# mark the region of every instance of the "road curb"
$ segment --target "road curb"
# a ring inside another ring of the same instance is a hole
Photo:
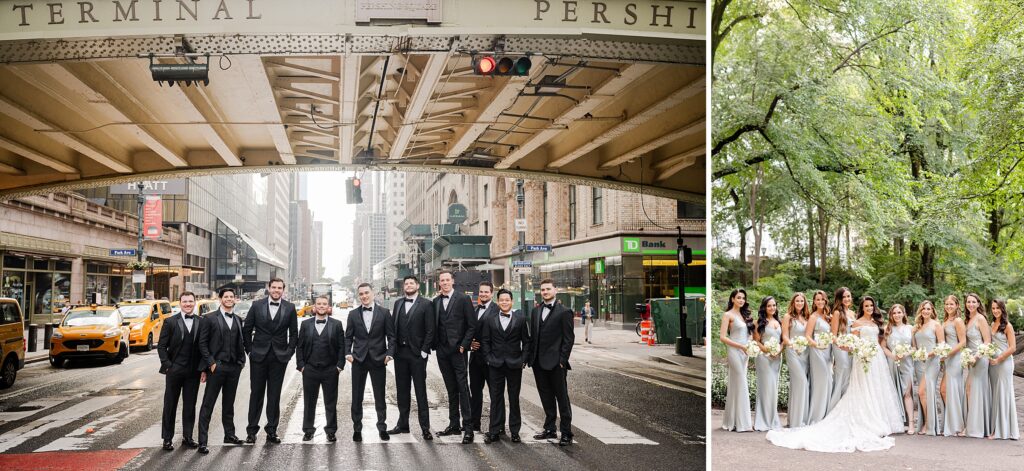
[[[671,359],[658,356],[653,356],[648,356],[649,360],[661,363],[671,364],[677,366],[685,366],[684,364],[678,361]]]
[[[25,361],[26,365],[40,362],[47,361],[48,359],[48,355],[41,355],[43,356],[38,356],[30,358],[26,358]]]

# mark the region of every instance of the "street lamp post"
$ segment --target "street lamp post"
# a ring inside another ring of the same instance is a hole
[[[524,182],[521,178],[516,181],[517,194],[516,194],[518,217],[520,219],[524,218],[524,205],[525,200],[524,189]],[[521,310],[525,315],[527,312],[527,307],[525,291],[525,275],[520,271],[519,280],[520,290]],[[521,261],[525,260],[525,231],[518,231],[519,259]]]
[[[144,187],[140,181],[137,185],[138,192],[137,199],[137,249],[136,256],[140,267],[145,259],[144,254],[144,206],[145,202]],[[145,281],[138,283],[136,298],[145,298],[144,288]],[[144,271],[144,267],[139,269]]]
[[[677,255],[679,283],[678,291],[679,293],[679,303],[680,335],[676,340],[676,353],[683,356],[693,357],[692,347],[690,339],[686,333],[686,327],[687,311],[685,289],[686,284],[685,280],[686,266],[690,262],[691,254],[690,249],[684,243],[682,235],[681,227],[677,226],[678,235],[677,240]]]

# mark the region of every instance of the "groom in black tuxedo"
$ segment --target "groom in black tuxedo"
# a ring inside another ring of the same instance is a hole
[[[395,301],[393,310],[394,315],[396,342],[395,372],[399,417],[394,429],[388,430],[389,434],[409,433],[409,417],[411,405],[410,385],[415,389],[418,412],[418,420],[423,438],[428,441],[433,439],[430,429],[426,379],[426,367],[435,333],[436,323],[433,303],[419,295],[419,280],[410,274],[403,279],[404,296]]]
[[[534,307],[531,312],[532,342],[532,364],[537,388],[545,414],[544,430],[533,437],[538,440],[556,438],[555,427],[556,416],[562,416],[559,425],[561,433],[559,446],[567,446],[571,444],[573,435],[571,427],[572,412],[567,389],[567,373],[570,369],[569,358],[574,342],[574,313],[555,299],[556,289],[552,279],[543,279],[540,284],[542,303]]]
[[[326,420],[325,431],[328,442],[336,442],[337,422],[337,403],[339,376],[345,365],[345,334],[342,322],[329,316],[330,304],[327,296],[317,296],[314,306],[315,318],[304,322],[300,331],[296,353],[296,365],[302,376],[304,405],[302,426],[304,434],[303,441],[312,440],[315,430],[314,423],[316,406],[320,390],[323,389]]]
[[[469,297],[454,290],[454,277],[451,271],[442,270],[437,277],[441,292],[434,299],[434,306],[438,319],[438,327],[435,337],[435,349],[437,353],[437,361],[447,392],[449,404],[449,426],[437,435],[441,436],[454,435],[464,432],[462,444],[473,443],[472,413],[467,374],[467,360],[466,355],[470,348],[473,335],[474,315],[472,301]],[[462,418],[460,427],[460,413]]]
[[[163,450],[173,451],[172,439],[174,434],[176,412],[179,396],[183,398],[182,412],[183,440],[182,445],[197,449],[198,443],[193,440],[197,399],[202,374],[199,370],[201,355],[199,349],[200,317],[195,314],[196,300],[194,293],[185,290],[179,297],[181,311],[179,315],[170,317],[164,322],[159,338],[157,349],[161,364],[159,372],[165,375],[165,387],[162,420],[162,428]]]
[[[250,308],[243,324],[243,334],[250,361],[250,382],[251,388],[246,443],[255,443],[265,394],[267,401],[266,413],[267,421],[265,428],[268,442],[281,443],[277,431],[280,415],[280,396],[286,368],[295,350],[298,332],[297,315],[293,304],[283,299],[285,284],[281,278],[272,278],[268,285],[269,297],[255,301]]]
[[[205,315],[200,330],[199,349],[202,357],[199,368],[206,371],[206,386],[199,416],[199,452],[203,454],[210,453],[207,447],[209,426],[218,396],[223,392],[222,407],[222,421],[225,443],[240,445],[244,443],[235,435],[234,414],[234,402],[240,375],[246,361],[241,319],[234,315],[235,295],[232,288],[222,288],[219,292],[220,308]]]
[[[376,425],[381,439],[386,441],[390,439],[385,423],[386,417],[385,387],[386,375],[386,366],[395,356],[395,342],[394,323],[388,310],[374,303],[372,288],[368,283],[362,283],[357,288],[357,295],[360,302],[359,306],[350,311],[346,328],[347,361],[352,365],[352,402],[351,411],[354,428],[353,441],[361,442],[362,410],[366,379],[369,374],[372,385],[377,419]]]
[[[481,327],[487,318],[498,313],[498,305],[492,301],[494,285],[488,281],[483,281],[478,286],[478,304],[474,307],[471,322],[473,326],[474,336],[469,353],[468,370],[471,404],[472,429],[477,432],[481,431],[482,406],[485,387],[488,382],[489,371],[485,356],[481,350]]]
[[[485,437],[485,443],[489,444],[499,440],[500,434],[504,431],[505,419],[504,399],[506,382],[509,400],[509,426],[512,443],[520,443],[521,415],[519,401],[523,368],[531,361],[531,340],[529,324],[523,313],[512,310],[513,303],[512,292],[501,288],[497,295],[498,313],[482,320],[479,325],[480,333],[481,352],[485,359],[489,372],[489,393],[491,398],[489,430]]]

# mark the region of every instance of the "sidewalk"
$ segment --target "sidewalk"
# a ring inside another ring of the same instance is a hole
[[[44,330],[41,325],[37,330],[37,340],[36,344],[37,350],[34,352],[26,351],[25,356],[25,363],[29,364],[48,360],[48,351],[45,346],[46,344],[44,340]],[[27,342],[28,336],[28,330],[26,327],[24,337]]]
[[[675,354],[675,344],[656,344],[652,346],[640,343],[640,339],[634,331],[615,328],[607,328],[599,324],[592,329],[592,344],[586,344],[584,337],[584,328],[577,323],[575,330],[575,345],[586,345],[590,347],[605,348],[612,350],[618,353],[655,362],[673,364],[681,366],[696,366],[698,362],[703,370],[706,354],[706,348],[702,345],[696,345],[692,347],[694,357],[690,358]]]

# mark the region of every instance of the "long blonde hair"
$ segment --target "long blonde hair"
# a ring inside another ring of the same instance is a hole
[[[823,314],[826,322],[831,322],[831,311],[829,305],[829,298],[826,292],[822,290],[816,290],[812,297],[811,306],[813,306],[814,301],[820,294],[825,302],[823,309]],[[812,314],[817,311],[813,307],[811,310]]]
[[[954,318],[960,318],[960,303],[959,298],[955,295],[951,294],[944,298],[944,304],[945,306],[945,301],[952,299],[956,302],[956,308],[953,313]],[[943,322],[949,318],[950,314],[947,313],[944,306],[943,314]]]
[[[934,319],[937,317],[936,312],[934,305],[931,301],[926,299],[921,302],[918,307],[915,314],[915,323],[917,330],[924,326],[925,321],[922,312],[926,304],[932,308],[932,314],[931,318]]]
[[[787,309],[787,315],[794,316],[802,319],[806,322],[810,316],[810,307],[806,297],[803,292],[796,292],[790,299]],[[798,296],[803,298],[804,302],[803,310],[797,310],[795,307],[795,300]]]
[[[890,306],[889,311],[888,319],[886,323],[885,336],[887,337],[892,334],[893,322],[892,316],[894,310],[899,309],[902,314],[903,319],[900,325],[908,325],[907,312],[903,305],[897,303]]]

